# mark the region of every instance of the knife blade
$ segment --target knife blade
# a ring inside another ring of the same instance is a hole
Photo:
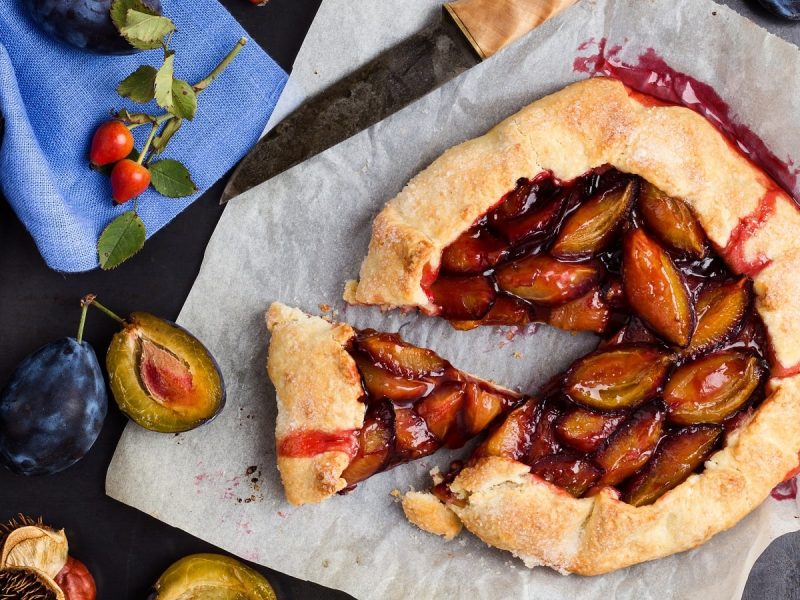
[[[417,33],[384,51],[374,59],[324,90],[295,110],[263,137],[235,169],[222,193],[221,204],[382,120],[452,79],[577,0],[461,0],[447,5],[435,21]]]

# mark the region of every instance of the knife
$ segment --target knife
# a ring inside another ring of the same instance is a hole
[[[299,163],[327,149],[389,116],[493,54],[578,0],[459,0],[444,5],[444,10],[436,21],[409,38],[395,45],[303,104],[265,135],[235,169],[222,195],[221,204]]]

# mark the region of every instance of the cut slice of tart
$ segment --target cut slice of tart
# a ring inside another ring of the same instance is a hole
[[[346,491],[370,476],[405,462],[429,455],[442,447],[458,448],[522,401],[521,395],[460,371],[431,350],[414,346],[402,340],[399,335],[368,330],[357,331],[345,323],[335,323],[274,302],[267,314],[267,326],[271,333],[267,370],[276,390],[278,409],[276,429],[277,461],[288,501],[295,505],[320,502],[338,492]]]
[[[739,521],[797,467],[800,436],[800,252],[794,239],[800,228],[800,212],[791,198],[697,113],[634,93],[617,81],[599,78],[574,84],[523,109],[481,137],[451,149],[410,182],[377,216],[359,281],[346,284],[345,299],[350,303],[419,310],[448,319],[456,329],[544,321],[562,329],[599,333],[602,345],[496,424],[472,456],[435,481],[433,493],[411,492],[403,500],[407,517],[423,529],[451,536],[463,525],[491,545],[510,551],[529,564],[593,575],[692,548]]]

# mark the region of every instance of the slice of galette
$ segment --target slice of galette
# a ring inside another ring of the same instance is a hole
[[[797,467],[800,444],[800,263],[800,212],[791,198],[697,113],[637,94],[616,81],[598,78],[574,84],[529,106],[480,137],[449,150],[415,178],[378,214],[358,282],[348,283],[344,298],[352,303],[411,308],[448,319],[456,328],[545,322],[566,330],[595,332],[601,336],[601,349],[576,362],[539,395],[507,415],[465,463],[438,477],[432,494],[412,492],[403,499],[407,517],[424,529],[453,536],[461,524],[441,530],[450,513],[487,543],[510,551],[532,566],[542,564],[564,571],[594,575],[694,547],[743,518]]]
[[[267,325],[271,333],[267,370],[276,390],[278,413],[276,428],[277,462],[288,501],[295,505],[319,502],[377,473],[402,463],[429,455],[442,447],[458,448],[522,401],[521,395],[462,372],[432,351],[405,343],[399,335],[368,330],[358,331],[347,325],[308,315],[299,310],[275,302],[267,312]]]

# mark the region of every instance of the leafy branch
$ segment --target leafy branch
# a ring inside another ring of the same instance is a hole
[[[110,9],[112,21],[122,36],[134,47],[143,50],[162,49],[163,59],[160,66],[142,65],[122,80],[116,88],[119,95],[141,105],[153,102],[163,110],[159,113],[132,112],[124,108],[115,112],[115,118],[130,130],[147,124],[151,129],[141,150],[128,146],[113,164],[100,169],[110,174],[115,201],[119,198],[114,186],[126,186],[133,177],[139,186],[120,194],[120,203],[137,196],[150,184],[161,195],[172,198],[189,196],[198,190],[186,165],[175,159],[157,160],[186,121],[192,121],[197,113],[199,95],[212,84],[237,56],[247,42],[247,38],[241,38],[219,64],[202,79],[192,84],[175,76],[176,53],[170,48],[171,37],[178,30],[170,18],[158,14],[140,0],[114,0]],[[101,269],[113,269],[142,249],[145,238],[144,225],[137,213],[135,200],[132,210],[121,214],[105,228],[98,241],[98,253]]]

